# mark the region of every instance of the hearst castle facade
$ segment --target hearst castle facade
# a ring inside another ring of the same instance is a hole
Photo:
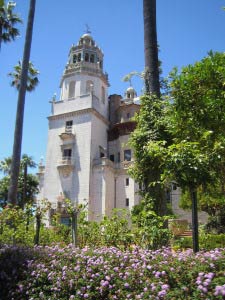
[[[79,40],[78,45],[72,45],[69,54],[69,59],[63,74],[60,85],[61,91],[60,100],[52,99],[51,104],[51,114],[48,118],[49,123],[46,164],[40,163],[38,172],[40,192],[37,197],[37,203],[46,198],[51,204],[52,208],[49,214],[50,221],[51,215],[57,211],[61,213],[61,221],[67,224],[68,216],[63,206],[65,198],[70,199],[74,205],[83,204],[87,207],[89,220],[100,220],[104,214],[109,215],[113,208],[123,208],[130,209],[141,201],[138,193],[138,186],[128,174],[127,170],[134,159],[132,150],[128,143],[129,137],[135,126],[134,116],[140,107],[140,102],[134,89],[130,87],[126,90],[124,98],[116,94],[108,96],[109,83],[107,74],[103,70],[103,54],[89,33],[85,33]],[[180,209],[178,204],[180,195],[180,190],[176,188],[176,185],[172,184],[171,189],[168,193],[168,200],[172,205],[173,212],[181,218],[186,218],[190,223],[191,219],[190,212],[186,212]],[[198,216],[201,222],[201,215]]]
[[[87,205],[89,220],[100,220],[104,214],[110,214],[113,208],[130,208],[139,202],[138,186],[131,177],[127,174],[127,170],[133,160],[133,152],[128,143],[129,136],[135,127],[135,123],[132,119],[139,108],[139,100],[134,89],[130,87],[126,90],[124,98],[119,95],[112,95],[108,97],[108,91],[109,84],[107,75],[103,70],[103,54],[101,50],[96,44],[89,32],[82,35],[77,45],[72,45],[69,54],[69,59],[63,74],[60,85],[61,91],[60,100],[52,99],[51,104],[51,114],[48,118],[49,123],[46,165],[40,164],[38,173],[40,185],[40,192],[37,200],[46,199],[52,203],[53,210],[61,207],[64,198],[69,198],[74,203]]]

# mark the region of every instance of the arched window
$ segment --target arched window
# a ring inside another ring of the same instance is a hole
[[[87,93],[91,93],[93,90],[94,85],[92,81],[90,80],[89,79],[86,83],[86,91]]]
[[[77,55],[73,55],[73,63],[76,63],[77,61]]]
[[[101,92],[102,102],[105,103],[105,89],[102,85],[101,90]]]
[[[81,53],[79,53],[77,59],[78,62],[82,61],[81,60]]]
[[[68,98],[74,98],[75,96],[75,81],[71,81],[69,84],[69,87]]]
[[[94,63],[94,54],[91,54],[90,58],[90,62],[93,63]]]
[[[89,54],[87,53],[85,53],[85,62],[89,62]]]

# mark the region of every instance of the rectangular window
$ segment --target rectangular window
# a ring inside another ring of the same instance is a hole
[[[129,207],[129,198],[126,198],[125,205],[126,203],[126,207]]]
[[[124,160],[127,161],[131,161],[131,150],[129,149],[125,150],[124,151]]]
[[[64,149],[63,152],[63,158],[66,159],[70,159],[72,156],[72,149],[68,148],[70,149]]]
[[[113,163],[114,161],[114,155],[112,153],[110,156],[110,159]]]
[[[106,157],[105,156],[105,152],[106,152],[102,146],[99,146],[99,152],[100,158]]]
[[[120,152],[118,152],[118,162],[120,162]]]
[[[66,127],[65,125],[66,132],[72,132],[72,128],[73,122],[71,119],[70,121],[66,121]]]
[[[126,186],[129,186],[129,178],[126,178]]]

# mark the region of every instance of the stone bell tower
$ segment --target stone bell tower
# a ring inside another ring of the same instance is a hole
[[[108,114],[108,95],[107,91],[109,84],[107,75],[103,70],[103,54],[100,48],[96,44],[89,32],[81,36],[77,45],[72,45],[70,50],[68,60],[60,84],[61,93],[59,100],[53,98],[51,102],[52,108],[52,114],[48,117],[49,125],[47,151],[42,192],[42,197],[46,198],[51,202],[53,207],[57,205],[58,200],[65,196],[75,203],[82,203],[86,201],[90,202],[90,189],[92,178],[92,161],[105,153],[107,148]]]

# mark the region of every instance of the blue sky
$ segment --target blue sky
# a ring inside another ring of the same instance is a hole
[[[104,69],[109,75],[110,86],[109,93],[123,94],[128,85],[121,80],[123,76],[132,71],[142,71],[144,67],[143,30],[142,0],[95,0],[85,0],[81,1],[67,0],[62,1],[48,0],[37,0],[31,55],[31,60],[40,72],[40,83],[35,92],[27,93],[24,121],[24,130],[22,152],[32,156],[37,163],[41,156],[45,156],[47,141],[48,126],[47,117],[50,113],[50,106],[49,101],[55,92],[59,95],[59,84],[63,70],[66,64],[69,50],[71,45],[76,43],[85,31],[85,24],[89,25],[94,39],[104,52]],[[163,73],[166,77],[174,66],[180,67],[191,64],[207,55],[208,50],[225,51],[225,40],[224,36],[225,20],[225,13],[222,9],[225,4],[225,0],[157,0],[157,18],[158,40],[160,47],[160,58],[162,62]],[[16,10],[24,21],[24,24],[20,26],[21,37],[11,44],[3,44],[0,54],[0,98],[1,102],[0,117],[0,160],[11,155],[12,151],[15,118],[17,99],[17,92],[10,85],[10,79],[7,75],[23,54],[23,49],[29,1],[17,0]],[[142,84],[139,78],[133,79],[133,85],[140,95]]]

